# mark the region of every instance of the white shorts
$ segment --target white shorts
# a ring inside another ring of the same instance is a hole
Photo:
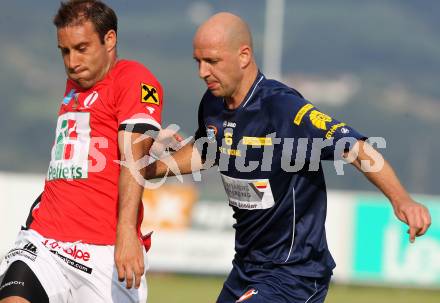
[[[70,243],[45,238],[34,230],[23,230],[18,234],[15,244],[15,248],[9,251],[0,264],[0,284],[10,264],[18,260],[25,262],[36,275],[46,292],[51,303],[82,302],[104,303],[113,302],[121,303],[126,302],[138,302],[145,303],[147,299],[147,285],[145,276],[142,277],[140,289],[126,289],[125,282],[119,282],[116,268],[114,262],[114,246],[84,244],[80,242]],[[148,267],[147,257],[144,249],[144,268]]]

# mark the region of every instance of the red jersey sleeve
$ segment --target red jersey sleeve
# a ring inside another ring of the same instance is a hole
[[[124,61],[118,63],[114,81],[115,89],[115,102],[116,114],[120,130],[125,129],[129,125],[138,129],[145,130],[152,127],[156,129],[161,129],[161,115],[163,103],[163,92],[161,84],[147,68],[137,62],[129,61]]]

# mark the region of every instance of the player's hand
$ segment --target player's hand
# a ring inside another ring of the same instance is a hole
[[[144,274],[145,268],[144,269],[143,248],[134,227],[124,226],[118,225],[115,246],[115,263],[118,274],[118,278],[120,282],[126,281],[126,288],[131,289],[133,285],[133,277],[134,279],[134,286],[136,289],[140,287],[141,279]]]
[[[421,204],[416,202],[411,199],[407,199],[409,200],[399,203],[394,209],[395,215],[403,222],[407,224],[409,228],[408,232],[410,237],[410,241],[412,244],[415,240],[416,236],[421,236],[425,234],[431,224],[431,219],[430,214],[427,208]]]
[[[157,136],[154,141],[154,142],[149,151],[150,155],[156,159],[160,159],[168,156],[170,152],[173,152],[178,150],[186,143],[181,135],[177,132],[179,128],[172,126],[160,130]]]

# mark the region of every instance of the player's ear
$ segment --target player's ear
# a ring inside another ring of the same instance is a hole
[[[240,67],[243,69],[247,67],[250,64],[252,56],[252,52],[251,48],[247,45],[244,45],[240,47],[239,51],[239,55]]]
[[[116,47],[117,41],[117,36],[115,31],[113,30],[109,30],[104,37],[104,43],[108,52],[112,51]]]

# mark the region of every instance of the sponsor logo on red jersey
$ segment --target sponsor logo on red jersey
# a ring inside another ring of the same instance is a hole
[[[90,141],[90,113],[83,113],[69,112],[60,116],[59,116],[56,134],[55,144],[52,150],[52,158],[48,169],[47,180],[66,179],[78,179],[87,178],[88,174],[88,161]]]
[[[141,83],[141,102],[144,103],[148,103],[156,105],[160,105],[160,100],[159,96],[158,91],[154,86],[143,83]]]
[[[94,91],[92,93],[85,98],[84,103],[84,107],[86,108],[90,108],[93,104],[98,98],[99,96],[98,92]]]

